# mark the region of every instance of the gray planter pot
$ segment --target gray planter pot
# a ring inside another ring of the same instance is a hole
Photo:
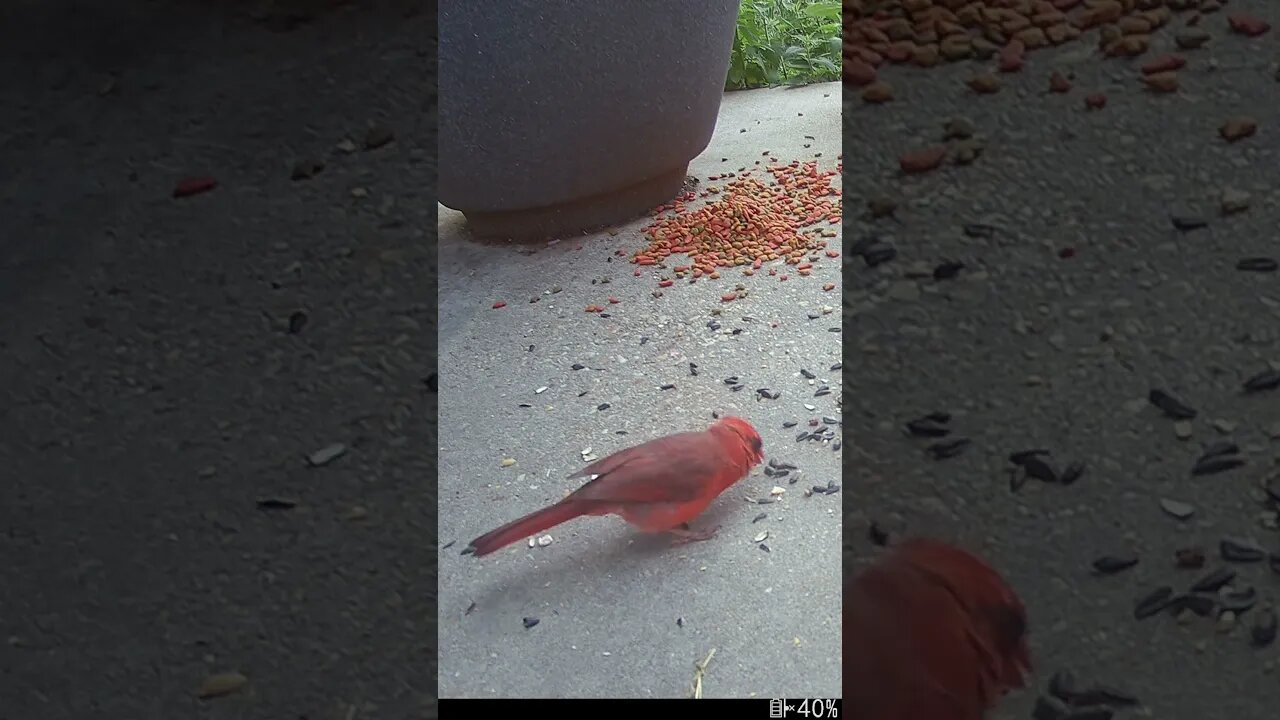
[[[714,130],[731,53],[739,0],[627,0],[443,0],[439,12],[439,201],[465,213],[474,236],[525,239],[564,235],[631,219],[679,193],[689,161],[706,149]]]

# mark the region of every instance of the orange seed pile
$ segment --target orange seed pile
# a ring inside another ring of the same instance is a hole
[[[721,269],[741,267],[748,276],[768,262],[780,260],[797,267],[798,274],[809,275],[814,259],[805,257],[825,250],[828,257],[838,257],[839,252],[827,249],[827,239],[838,235],[836,230],[821,227],[819,223],[835,226],[841,223],[841,193],[831,182],[841,169],[820,171],[816,161],[766,166],[776,184],[768,184],[752,176],[752,171],[711,176],[710,181],[729,180],[724,186],[710,186],[700,193],[688,192],[653,212],[660,217],[642,230],[648,240],[646,247],[633,255],[631,262],[642,266],[659,265],[673,255],[688,255],[690,262],[672,267],[676,277],[719,278]],[[700,197],[707,201],[693,210],[688,205]],[[659,286],[669,287],[672,281],[664,279]],[[669,210],[675,214],[661,216]]]

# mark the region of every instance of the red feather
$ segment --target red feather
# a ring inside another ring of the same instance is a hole
[[[903,542],[854,578],[844,593],[844,650],[846,659],[844,696],[859,720],[978,720],[1010,690],[1023,687],[1032,663],[1026,641],[1027,612],[1017,595],[1001,576],[981,559],[961,549],[934,540],[914,539]]]

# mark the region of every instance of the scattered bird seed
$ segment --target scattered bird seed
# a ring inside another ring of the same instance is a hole
[[[1150,403],[1163,412],[1166,416],[1178,420],[1190,420],[1196,417],[1197,411],[1160,389],[1152,389],[1149,393],[1148,399]]]
[[[1209,223],[1207,219],[1195,216],[1172,216],[1171,221],[1175,229],[1184,232],[1207,228]]]
[[[1188,612],[1201,617],[1210,617],[1219,607],[1213,596],[1190,593],[1184,593],[1175,596],[1169,601],[1167,609],[1175,615]]]
[[[1165,610],[1173,598],[1174,592],[1171,586],[1162,586],[1141,597],[1135,605],[1134,614],[1135,619],[1145,619],[1153,616]]]
[[[935,281],[949,280],[955,278],[965,267],[964,263],[952,261],[940,263],[933,271],[932,275]]]
[[[1230,583],[1236,578],[1237,574],[1236,570],[1228,567],[1221,567],[1196,580],[1190,587],[1190,592],[1201,593],[1211,593],[1216,592]]]
[[[296,500],[274,497],[259,499],[256,506],[265,510],[285,510],[295,508],[297,504]]]
[[[1256,606],[1258,599],[1258,594],[1255,588],[1251,586],[1242,590],[1223,593],[1219,602],[1220,608],[1225,612],[1231,612],[1237,615],[1242,615]]]
[[[1122,556],[1103,556],[1098,558],[1093,561],[1092,566],[1097,573],[1103,575],[1109,575],[1118,573],[1133,567],[1137,565],[1139,561],[1138,557],[1134,555],[1126,555]]]
[[[924,417],[912,420],[906,423],[906,430],[910,435],[918,437],[930,437],[932,438],[943,437],[950,433],[950,429],[930,417]]]
[[[1244,465],[1245,461],[1241,458],[1234,456],[1220,456],[1207,457],[1199,459],[1192,468],[1192,475],[1197,476],[1201,476],[1215,474],[1238,468]]]
[[[534,627],[540,623],[540,618],[530,616],[522,618],[522,622],[525,629],[530,629]]]
[[[198,698],[207,699],[229,695],[243,688],[248,683],[248,678],[240,672],[225,672],[211,675],[205,678],[196,693]]]
[[[314,467],[319,467],[327,465],[347,453],[347,447],[341,443],[334,443],[311,453],[307,458],[308,463]]]
[[[1063,485],[1071,485],[1081,478],[1085,470],[1085,464],[1081,462],[1073,462],[1068,464],[1059,478],[1059,483]]]
[[[307,324],[308,320],[307,314],[302,311],[296,311],[290,315],[288,322],[288,334],[300,334]]]
[[[1242,538],[1224,538],[1219,545],[1221,557],[1225,560],[1231,562],[1249,563],[1262,561],[1266,556],[1266,551],[1254,541]]]
[[[765,519],[768,517],[768,513],[762,512],[755,516],[752,521],[753,524],[760,521]]]
[[[1280,266],[1276,259],[1264,257],[1251,257],[1239,260],[1236,265],[1237,270],[1248,272],[1268,273],[1275,272]]]
[[[1274,370],[1266,370],[1255,375],[1246,380],[1243,384],[1244,391],[1249,393],[1267,391],[1273,390],[1280,387],[1280,371]]]
[[[1195,511],[1193,506],[1187,503],[1167,498],[1161,498],[1160,505],[1163,511],[1175,518],[1181,520],[1186,520],[1193,516]]]
[[[873,521],[870,525],[868,531],[868,537],[871,543],[879,547],[884,547],[888,545],[890,537],[889,533],[885,530],[877,523]]]
[[[953,440],[933,444],[926,448],[927,453],[935,460],[943,460],[953,458],[961,454],[972,442],[966,438],[958,438]]]
[[[1054,483],[1058,482],[1058,476],[1056,472],[1049,463],[1038,457],[1032,456],[1024,459],[1021,466],[1027,478],[1039,480],[1048,483]]]

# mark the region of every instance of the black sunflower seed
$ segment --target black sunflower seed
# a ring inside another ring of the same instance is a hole
[[[744,384],[736,384],[730,387],[731,391],[736,392],[740,391],[744,388]]]
[[[1174,419],[1185,420],[1194,419],[1197,415],[1197,411],[1164,391],[1159,389],[1152,389],[1149,393],[1148,399],[1150,403],[1160,410],[1167,416]]]
[[[1241,457],[1229,456],[1217,456],[1202,458],[1196,462],[1192,469],[1192,475],[1197,476],[1209,475],[1227,471],[1244,466],[1245,462]]]
[[[768,517],[768,513],[762,512],[753,518],[752,522],[753,524],[760,521],[765,519]]]
[[[832,447],[833,451],[838,451],[841,449],[842,445],[841,441],[838,439],[833,442]]]
[[[1059,478],[1059,482],[1064,485],[1071,485],[1081,478],[1085,470],[1085,465],[1081,462],[1073,462],[1068,464]]]
[[[571,366],[571,370],[579,371],[585,368],[585,366],[579,363],[575,363]]]
[[[607,410],[612,406],[608,403],[600,403],[597,407],[597,411],[605,411]]]
[[[1280,268],[1280,264],[1275,259],[1266,257],[1251,257],[1239,260],[1236,265],[1237,270],[1249,272],[1263,272],[1267,273],[1274,272]]]
[[[837,484],[833,481],[828,481],[826,488],[826,494],[835,494],[841,491],[841,485]]]
[[[1134,617],[1139,620],[1151,617],[1166,609],[1173,597],[1174,593],[1172,586],[1161,586],[1143,596],[1136,602],[1134,610]]]
[[[829,386],[823,386],[814,393],[814,397],[819,397],[831,394],[831,390]]]
[[[690,362],[689,365],[690,376],[698,376],[698,367],[696,363]]]
[[[1221,556],[1225,561],[1234,562],[1249,563],[1262,561],[1266,556],[1266,551],[1254,542],[1243,538],[1224,538],[1220,543],[1219,547]]]
[[[782,424],[783,429],[788,429],[794,427],[798,424],[796,421],[787,421]]]
[[[1169,603],[1169,610],[1175,614],[1187,611],[1201,617],[1210,617],[1217,608],[1217,602],[1213,596],[1204,594],[1185,593],[1175,596]]]
[[[532,628],[539,624],[540,620],[536,617],[523,617],[522,620],[523,626],[527,629]]]
[[[274,497],[260,499],[257,502],[257,506],[262,509],[267,510],[285,510],[295,508],[297,504],[296,500]]]
[[[1035,458],[1042,455],[1047,455],[1051,452],[1046,449],[1031,449],[1011,453],[1008,458],[1010,463],[1021,466],[1029,459]]]
[[[838,362],[830,366],[829,371],[836,371],[842,369],[842,362]]]
[[[993,225],[977,223],[970,223],[963,226],[963,231],[966,236],[977,239],[988,239],[994,236],[996,229]]]
[[[660,390],[671,390],[676,388],[676,385],[671,383],[667,383],[660,386],[659,387]]]
[[[1239,452],[1239,448],[1234,442],[1225,441],[1217,441],[1207,446],[1202,453],[1200,460],[1206,460],[1210,458],[1228,455],[1234,455]]]
[[[816,375],[807,369],[802,367],[800,370],[801,375],[807,379],[815,379]]]
[[[308,317],[306,313],[301,311],[296,311],[290,315],[288,323],[288,334],[299,334],[305,327],[308,321]]]
[[[1190,586],[1190,592],[1215,592],[1230,583],[1235,579],[1237,572],[1231,568],[1224,567],[1213,571],[1199,579]]]
[[[890,537],[888,531],[884,530],[879,524],[873,521],[868,530],[868,537],[872,544],[881,547],[888,545]]]
[[[944,437],[950,433],[950,429],[945,427],[940,424],[926,418],[921,418],[909,421],[905,426],[909,434],[918,437]]]
[[[840,423],[838,419],[828,416],[822,416],[820,421],[824,424],[829,425],[836,425]]]
[[[1277,633],[1277,615],[1273,609],[1269,608],[1257,614],[1251,629],[1251,641],[1254,646],[1260,648],[1268,646],[1275,641]]]
[[[1245,392],[1257,392],[1273,390],[1280,387],[1280,371],[1272,370],[1266,370],[1251,377],[1243,383],[1243,388]]]
[[[796,470],[799,468],[793,464],[785,462],[776,462],[774,465],[775,469],[780,470]]]
[[[1097,573],[1105,575],[1114,574],[1133,567],[1137,565],[1139,561],[1138,557],[1133,555],[1113,556],[1108,555],[1097,558],[1093,561],[1092,566]]]
[[[951,279],[957,276],[965,267],[964,263],[953,261],[949,261],[939,264],[933,271],[933,277],[935,281],[939,281]]]
[[[1248,611],[1256,605],[1258,600],[1258,594],[1255,588],[1251,586],[1242,590],[1227,593],[1221,596],[1220,603],[1222,611],[1231,611],[1238,615]]]
[[[806,440],[810,438],[810,432],[805,431],[798,434],[796,438],[796,442],[800,442]]]
[[[1053,483],[1058,481],[1058,476],[1055,470],[1045,461],[1033,456],[1024,459],[1021,465],[1027,477],[1049,483]]]
[[[968,438],[958,438],[949,441],[932,444],[926,450],[931,457],[936,460],[940,460],[949,459],[960,455],[971,442]]]
[[[1206,228],[1209,222],[1204,218],[1193,216],[1181,216],[1175,215],[1170,218],[1171,222],[1175,229],[1184,232],[1193,230]]]
[[[863,260],[867,266],[873,268],[885,263],[889,262],[896,258],[897,253],[896,248],[889,244],[881,242],[877,242],[865,249],[862,253]]]
[[[1138,705],[1140,701],[1138,697],[1121,689],[1101,684],[1097,684],[1082,690],[1075,695],[1072,701],[1072,705],[1085,706],[1129,707]]]

